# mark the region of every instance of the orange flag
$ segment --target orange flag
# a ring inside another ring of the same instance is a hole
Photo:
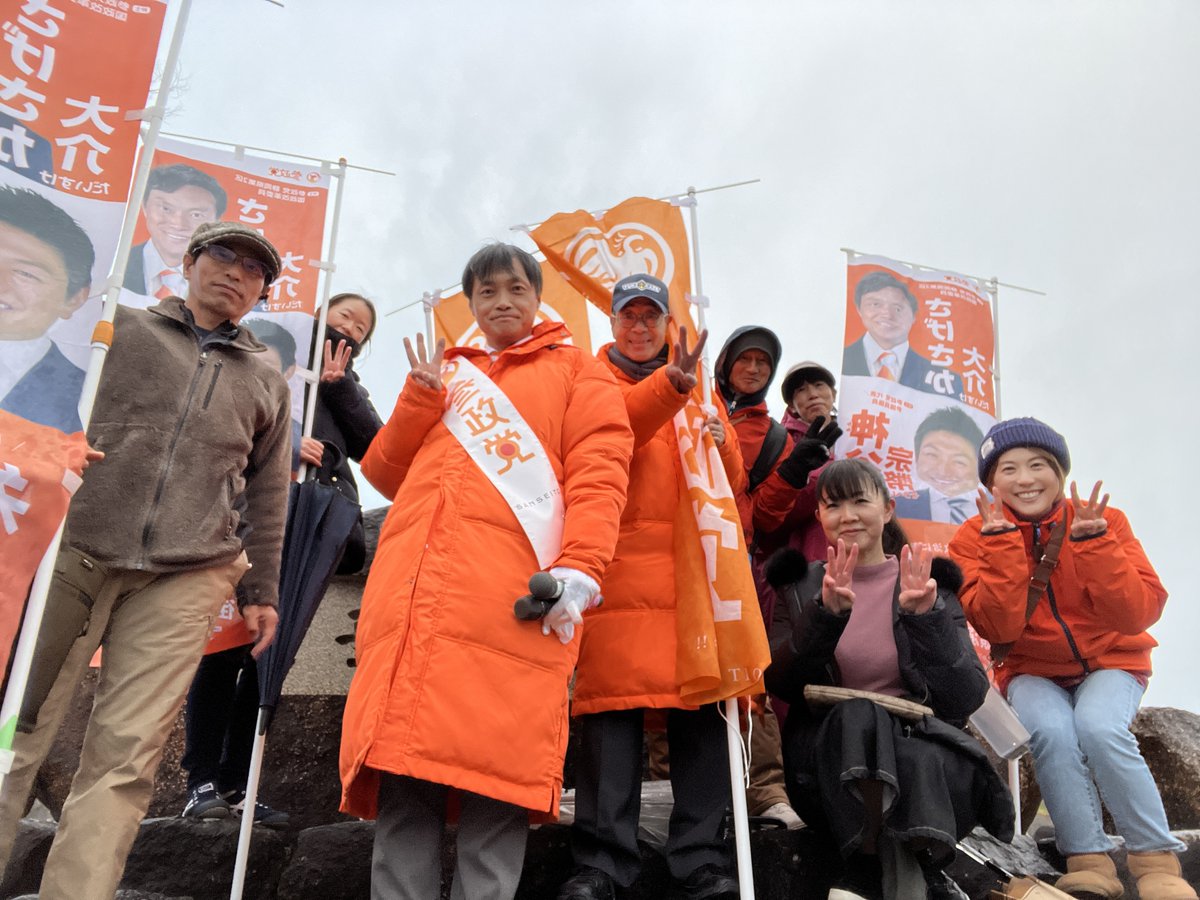
[[[764,692],[763,673],[770,661],[770,650],[760,610],[736,502],[713,438],[704,425],[707,416],[694,396],[685,408],[675,416],[674,425],[684,484],[675,518],[674,536],[677,637],[676,675],[682,700],[697,705]]]
[[[690,258],[688,240],[681,209],[665,201],[636,197],[624,201],[598,217],[584,210],[556,214],[531,231],[530,235],[547,259],[573,287],[607,315],[610,311],[612,289],[616,282],[627,275],[651,274],[668,285],[672,318],[677,325],[686,325],[694,336],[696,331],[685,295],[690,291]]]
[[[591,350],[591,343],[586,302],[550,264],[543,260],[541,264],[543,279],[542,301],[534,324],[549,320],[565,322],[571,334],[573,343],[587,351]],[[467,346],[483,348],[485,340],[477,325],[462,290],[442,299],[434,308],[435,338],[445,338],[447,346]]]
[[[80,484],[87,444],[82,431],[71,435],[0,410],[0,673],[6,670],[35,572],[67,510],[69,500]]]

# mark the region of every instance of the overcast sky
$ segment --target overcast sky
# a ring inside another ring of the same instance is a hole
[[[755,2],[441,3],[288,0],[286,10],[252,0],[196,1],[180,61],[186,84],[165,129],[393,170],[395,178],[351,171],[345,187],[334,290],[362,290],[389,310],[456,282],[464,262],[484,241],[514,238],[507,228],[565,210],[604,208],[633,195],[658,196],[757,177],[763,183],[701,197],[703,284],[714,305],[709,320],[717,346],[737,324],[767,324],[782,335],[787,363],[810,357],[840,366],[846,247],[1035,288],[1046,298],[1004,289],[1000,303],[1002,414],[1039,416],[1066,434],[1079,482],[1103,478],[1115,505],[1125,510],[1170,593],[1146,704],[1200,709],[1194,670],[1200,618],[1192,473],[1197,439],[1195,353],[1200,260],[1200,5],[1193,0],[1108,2]],[[423,327],[419,308],[384,318],[360,371],[382,414],[388,415],[407,371],[400,340]]]

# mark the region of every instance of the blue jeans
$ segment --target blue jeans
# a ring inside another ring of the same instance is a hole
[[[1008,686],[1008,699],[1030,733],[1038,784],[1056,831],[1057,848],[1065,855],[1112,851],[1115,847],[1102,828],[1101,796],[1129,850],[1139,852],[1187,849],[1169,830],[1160,794],[1130,729],[1144,690],[1136,678],[1121,670],[1102,670],[1091,673],[1077,686],[1066,690],[1048,679],[1029,675],[1016,676]]]

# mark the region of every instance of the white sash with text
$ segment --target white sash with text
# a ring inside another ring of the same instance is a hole
[[[561,553],[564,513],[562,491],[549,458],[539,438],[503,391],[481,370],[466,358],[459,357],[445,362],[441,376],[448,393],[447,408],[441,420],[510,507],[534,550],[540,567],[548,569]]]

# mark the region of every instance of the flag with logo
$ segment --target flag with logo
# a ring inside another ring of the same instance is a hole
[[[716,444],[704,424],[708,416],[695,396],[673,421],[683,486],[675,518],[674,537],[677,648],[676,675],[683,701],[699,705],[738,696],[763,693],[763,673],[770,661],[770,650],[758,601],[737,505]]]
[[[534,324],[544,321],[562,321],[571,333],[571,342],[587,350],[591,348],[590,330],[588,322],[586,301],[548,261],[542,260],[541,267],[543,284],[541,300]],[[439,300],[434,308],[435,338],[443,338],[448,346],[485,348],[486,340],[476,323],[462,290]]]
[[[27,595],[38,564],[48,548],[65,514],[70,499],[80,484],[87,447],[82,432],[70,435],[0,410],[0,537],[3,547],[0,557],[0,672],[7,671],[9,657],[20,623]]]
[[[137,3],[43,1],[6,3],[0,18],[6,45],[0,56],[0,479],[0,657],[7,661],[36,569],[60,523],[79,480],[86,447],[78,407],[90,354],[91,333],[101,314],[103,289],[115,256],[133,172],[140,122],[134,114],[146,106],[166,5],[159,0]],[[120,64],[98,64],[98,49]]]
[[[848,264],[845,343],[838,407],[844,435],[835,449],[841,458],[863,457],[881,469],[897,504],[897,514],[911,540],[930,543],[942,554],[960,523],[976,513],[978,445],[996,419],[993,375],[994,337],[991,303],[985,287],[976,279],[955,273],[914,266],[881,257],[854,255]]]
[[[269,287],[267,297],[241,320],[270,348],[269,360],[279,365],[291,388],[294,431],[298,433],[302,417],[305,383],[298,370],[311,367],[320,268],[312,264],[323,258],[330,176],[322,167],[251,155],[228,149],[163,139],[155,147],[147,189],[143,197],[121,295],[122,304],[145,308],[170,295],[183,295],[182,257],[196,225],[210,221],[237,221],[261,232],[278,249],[282,263],[280,275]]]
[[[572,287],[605,313],[609,315],[613,288],[617,281],[629,275],[646,274],[655,276],[668,285],[672,318],[676,325],[686,325],[692,334],[696,332],[687,298],[691,286],[688,238],[680,208],[664,201],[635,197],[625,201],[597,216],[584,210],[555,214],[532,230],[529,234],[551,265],[559,271]]]

